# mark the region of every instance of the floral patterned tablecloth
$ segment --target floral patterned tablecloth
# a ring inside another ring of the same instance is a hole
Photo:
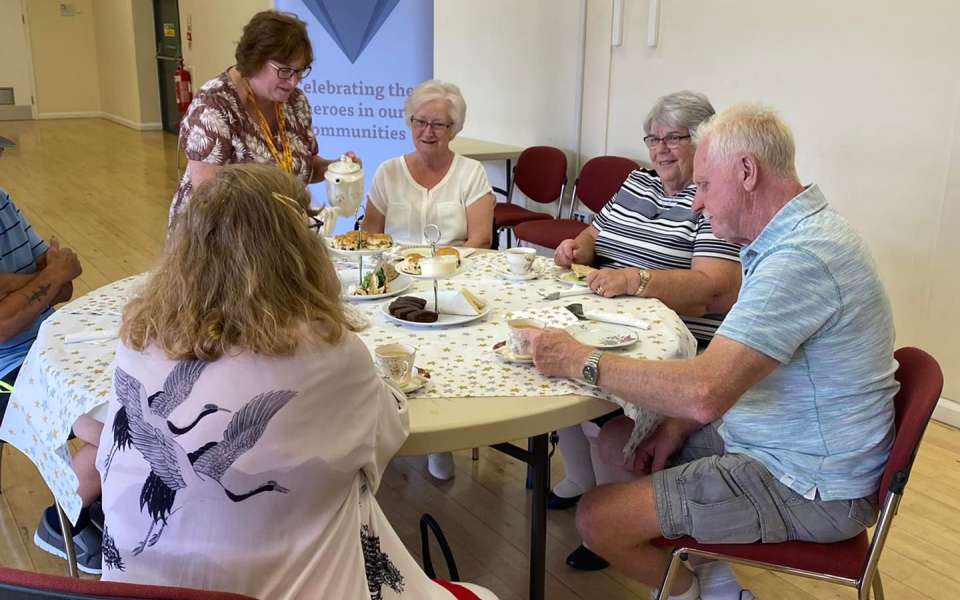
[[[507,314],[541,317],[551,325],[564,326],[577,321],[563,306],[573,303],[649,323],[649,330],[637,329],[641,341],[617,353],[659,361],[695,355],[696,342],[677,315],[657,300],[633,298],[604,299],[589,294],[548,302],[541,299],[544,293],[570,287],[556,279],[567,271],[554,266],[551,261],[539,257],[534,267],[540,276],[530,281],[512,281],[501,276],[506,263],[501,253],[478,253],[464,261],[464,269],[453,278],[438,282],[441,289],[466,288],[492,306],[488,315],[469,324],[437,328],[406,326],[387,319],[382,310],[392,299],[350,303],[354,313],[370,325],[359,334],[370,349],[383,343],[402,342],[417,346],[417,365],[431,371],[429,383],[410,395],[414,398],[467,398],[480,402],[484,396],[532,396],[573,394],[600,397],[619,403],[618,399],[594,387],[571,380],[543,377],[530,365],[501,362],[491,349],[495,343],[505,339]],[[79,513],[80,501],[76,494],[77,480],[70,466],[66,443],[72,425],[78,416],[94,411],[108,400],[112,378],[112,362],[117,342],[115,338],[66,344],[68,334],[117,332],[122,308],[142,280],[140,275],[105,286],[64,306],[45,322],[23,365],[0,431],[0,436],[25,453],[34,462],[52,492],[72,519]],[[635,438],[644,436],[658,421],[657,416],[625,404],[625,412],[638,422]],[[408,293],[430,293],[432,281],[419,280]]]

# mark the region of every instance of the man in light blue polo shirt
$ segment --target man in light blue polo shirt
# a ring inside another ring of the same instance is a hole
[[[547,330],[534,341],[535,364],[542,373],[582,378],[639,405],[668,416],[658,431],[642,443],[628,471],[641,479],[599,488],[581,499],[576,522],[590,548],[622,570],[651,586],[657,586],[669,561],[666,554],[649,545],[651,538],[689,535],[704,543],[780,542],[790,540],[830,542],[851,538],[875,522],[878,512],[876,492],[893,440],[893,398],[897,391],[892,310],[865,244],[850,225],[829,206],[817,185],[803,186],[795,173],[793,137],[787,127],[770,109],[742,104],[719,114],[699,129],[694,178],[698,188],[694,209],[708,213],[716,236],[742,245],[743,284],[737,301],[704,354],[686,361],[641,361],[582,347],[563,331]],[[670,598],[714,600],[752,597],[726,572],[693,575],[681,568]],[[609,423],[604,432],[608,450],[622,448],[632,426],[622,421]]]

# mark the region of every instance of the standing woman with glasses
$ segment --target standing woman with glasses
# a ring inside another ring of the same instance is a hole
[[[740,285],[739,246],[716,238],[707,215],[691,210],[696,189],[692,162],[696,148],[693,137],[696,128],[715,113],[706,95],[685,90],[660,97],[644,120],[645,141],[654,170],[642,169],[632,172],[614,197],[577,238],[564,240],[555,251],[555,263],[565,267],[575,263],[600,267],[588,275],[588,284],[596,294],[606,297],[633,295],[658,299],[679,314],[702,347],[708,343],[737,297]],[[610,482],[598,453],[596,442],[600,422],[618,413],[560,431],[560,447],[567,475],[550,493],[547,506],[556,509],[568,508],[595,485]],[[607,563],[582,545],[569,556],[566,563],[576,569],[593,570],[604,568]]]
[[[331,161],[318,156],[318,146],[312,127],[311,110],[305,95],[297,86],[310,73],[314,55],[305,23],[293,15],[274,11],[264,11],[254,15],[244,28],[235,52],[236,64],[202,86],[198,91],[181,123],[179,144],[188,158],[188,164],[174,196],[170,211],[170,224],[184,210],[195,188],[212,177],[220,166],[237,163],[270,163],[308,184],[321,181]]]
[[[384,162],[376,171],[366,207],[363,230],[374,233],[387,233],[400,243],[421,244],[425,242],[422,235],[423,227],[432,223],[440,226],[442,244],[482,248],[490,248],[495,199],[484,169],[478,161],[455,154],[448,146],[463,126],[466,110],[465,101],[457,85],[437,80],[429,80],[416,87],[405,102],[405,116],[413,137],[414,151]]]

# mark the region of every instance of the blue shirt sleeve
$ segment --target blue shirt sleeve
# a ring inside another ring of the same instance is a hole
[[[784,364],[788,363],[800,345],[836,320],[841,309],[839,289],[825,264],[817,257],[801,248],[779,249],[757,261],[745,277],[737,302],[725,318],[716,334],[746,345]]]

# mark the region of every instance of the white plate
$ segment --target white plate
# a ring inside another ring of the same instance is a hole
[[[585,279],[578,279],[576,275],[572,270],[558,277],[558,280],[567,283],[584,287],[588,286],[588,285]]]
[[[336,248],[331,238],[324,238],[328,248],[331,252],[338,255],[350,257],[369,256],[375,256],[389,252],[394,248],[381,248],[354,250],[344,250]]]
[[[601,349],[610,349],[627,347],[637,342],[639,337],[635,330],[629,327],[604,323],[596,321],[577,322],[566,329],[573,337],[582,344]]]
[[[505,342],[502,346],[496,347],[493,351],[496,357],[501,360],[508,363],[533,364],[534,361],[532,356],[519,356],[512,353]]]
[[[487,315],[492,308],[488,300],[484,307],[478,315],[465,316],[461,315],[440,314],[437,321],[431,323],[413,322],[397,318],[389,313],[389,303],[384,303],[381,308],[383,315],[389,320],[404,325],[415,327],[440,327],[464,324],[481,319]],[[428,294],[410,294],[413,296],[426,299]],[[432,294],[428,295],[432,298]]]
[[[346,293],[351,285],[355,286],[359,285],[358,270],[354,269],[352,270],[342,270],[337,272],[339,278],[343,289],[343,298],[354,301],[370,301],[395,296],[409,289],[414,283],[414,279],[407,275],[400,273],[397,278],[387,284],[387,292],[382,294],[372,295],[357,295]],[[366,269],[363,274],[367,274]]]
[[[525,274],[517,274],[501,268],[494,268],[500,278],[510,281],[526,281],[538,278],[540,275],[540,270],[534,269]]]

